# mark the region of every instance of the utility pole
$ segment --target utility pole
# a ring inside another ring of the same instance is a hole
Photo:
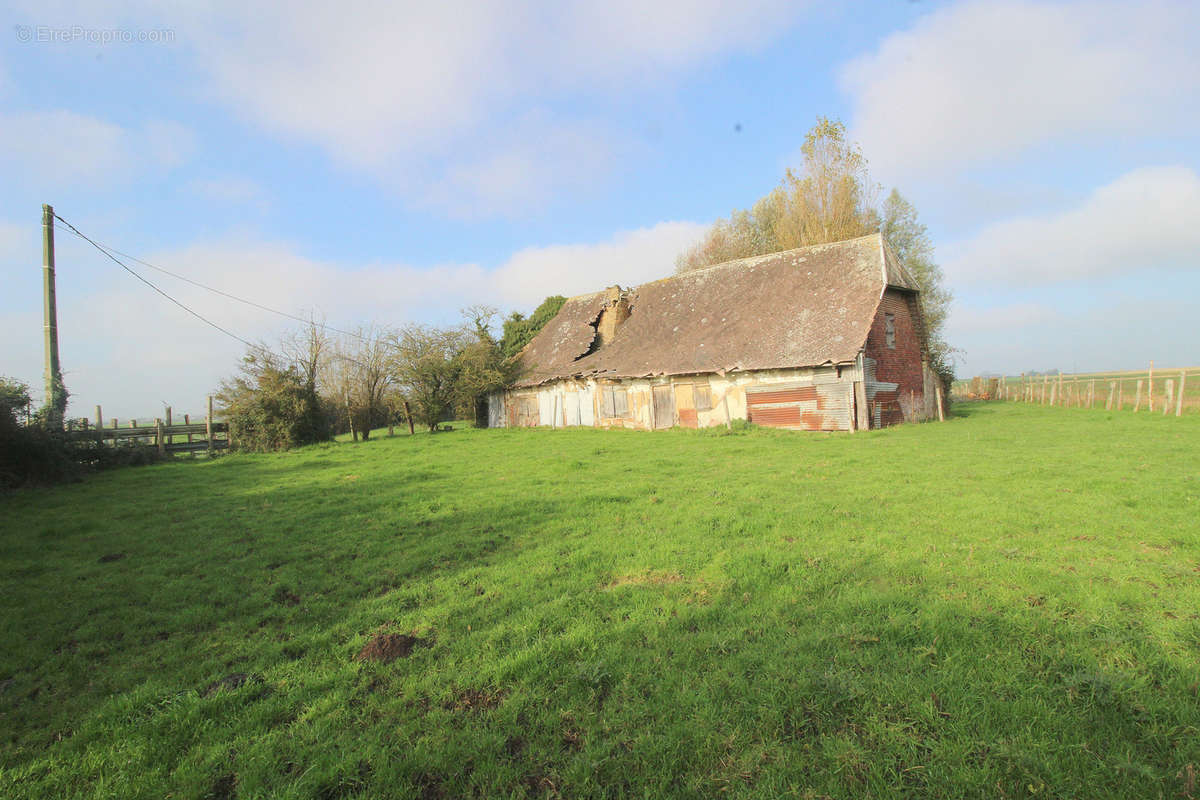
[[[45,399],[47,425],[56,429],[62,426],[67,399],[60,366],[58,340],[55,282],[54,231],[54,213],[51,205],[43,204],[43,271],[44,317]]]

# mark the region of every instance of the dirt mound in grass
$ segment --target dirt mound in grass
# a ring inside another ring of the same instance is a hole
[[[503,700],[505,695],[504,690],[495,690],[468,688],[455,692],[453,697],[445,702],[443,706],[447,711],[483,711],[497,708]]]
[[[374,661],[386,663],[402,658],[408,657],[416,647],[425,646],[427,642],[419,638],[405,634],[381,633],[371,638],[355,657],[359,661]]]

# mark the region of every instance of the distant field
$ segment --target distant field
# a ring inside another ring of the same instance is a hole
[[[1142,411],[1147,411],[1146,398],[1151,385],[1149,371],[1145,370],[1097,372],[1088,373],[1064,374],[1062,380],[1064,385],[1074,385],[1078,381],[1078,389],[1086,398],[1089,382],[1095,381],[1095,407],[1103,409],[1108,396],[1110,384],[1114,383],[1118,386],[1117,396],[1122,410],[1132,410],[1135,405],[1137,381],[1143,380],[1143,398]],[[1154,407],[1156,412],[1163,412],[1162,403],[1166,395],[1167,381],[1173,381],[1175,393],[1179,391],[1181,371],[1187,374],[1184,384],[1183,411],[1189,413],[1200,413],[1200,367],[1174,367],[1160,368],[1156,367],[1153,374]],[[961,396],[966,394],[970,384],[969,380],[955,381],[954,388],[955,394]],[[1014,393],[1021,384],[1020,376],[1005,376],[1004,381]],[[1037,376],[1031,379],[1039,386],[1046,380],[1056,383],[1058,376]]]
[[[0,496],[0,795],[6,798],[731,797],[1037,797],[1184,798],[1200,795],[1200,419],[975,402],[949,421],[850,435],[707,431],[467,430],[325,445],[275,456],[230,456],[105,473],[79,485]]]

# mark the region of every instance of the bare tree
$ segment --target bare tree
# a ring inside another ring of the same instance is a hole
[[[354,438],[368,439],[372,428],[382,426],[388,418],[387,396],[394,382],[391,360],[394,343],[394,331],[371,323],[333,341],[325,361],[325,393],[334,406],[345,413]]]
[[[452,412],[459,397],[462,362],[458,357],[471,338],[465,326],[442,328],[414,324],[405,327],[395,335],[392,368],[401,389],[410,402],[413,419],[432,430]]]
[[[314,311],[308,311],[304,325],[298,330],[289,332],[281,338],[280,353],[296,368],[309,389],[316,392],[320,384],[321,368],[331,348],[331,341],[328,333],[324,315],[319,315]]]
[[[839,121],[832,121],[822,117],[808,133],[803,146],[804,165],[802,173],[789,169],[779,189],[775,193],[781,207],[771,222],[778,250],[855,238],[877,230],[880,220],[875,208],[879,190],[869,175],[866,159],[858,145],[847,140],[845,126]]]
[[[676,261],[676,272],[684,272],[735,259],[861,236],[878,229],[881,220],[875,208],[879,187],[872,182],[867,167],[867,162],[858,145],[847,140],[844,124],[821,117],[807,135],[802,149],[804,163],[801,171],[788,169],[780,185],[758,201],[749,210],[734,210],[728,218],[718,220],[699,244],[681,254]]]

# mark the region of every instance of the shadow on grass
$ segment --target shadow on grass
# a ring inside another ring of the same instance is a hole
[[[497,678],[496,669],[462,646],[447,644],[425,667],[466,658],[501,702],[469,716],[439,709],[436,680],[421,684],[416,713],[406,713],[397,724],[418,738],[386,774],[373,775],[371,787],[453,785],[463,792],[507,796],[542,780],[563,796],[697,795],[778,796],[780,787],[799,785],[831,796],[1147,796],[1184,787],[1175,776],[1200,754],[1189,732],[1195,720],[1183,669],[1148,637],[1131,638],[1121,654],[1099,651],[1090,630],[1056,619],[1053,608],[988,609],[977,603],[920,597],[902,590],[846,598],[828,590],[884,568],[850,563],[797,586],[799,600],[788,613],[769,617],[736,586],[716,591],[698,603],[690,577],[581,590],[575,600],[588,609],[574,628],[547,639]],[[1138,668],[1116,666],[1126,658]]]

